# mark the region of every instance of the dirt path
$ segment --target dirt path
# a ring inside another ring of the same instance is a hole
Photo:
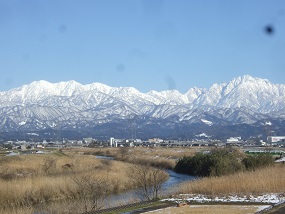
[[[270,205],[185,205],[187,206],[179,207],[170,207],[166,208],[147,212],[149,214],[185,214],[189,213],[202,214],[229,214],[227,213],[236,214],[253,214],[269,206]]]
[[[279,205],[268,211],[264,212],[264,214],[284,214],[285,212],[285,203],[284,203],[280,205]]]

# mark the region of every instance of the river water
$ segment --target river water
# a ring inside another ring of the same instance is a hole
[[[167,196],[175,193],[175,187],[184,182],[197,179],[197,177],[184,174],[177,173],[172,170],[166,170],[166,171],[169,175],[169,176],[168,180],[163,183],[161,192],[160,196]],[[123,192],[116,194],[112,194],[107,197],[105,202],[105,206],[108,207],[121,206],[119,205],[127,204],[135,202],[141,201],[144,199],[138,194],[138,190],[128,190],[130,191]],[[96,158],[109,160],[111,161],[115,159],[113,157],[97,156],[96,157]]]

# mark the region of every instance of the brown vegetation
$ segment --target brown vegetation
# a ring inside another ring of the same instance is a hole
[[[24,213],[27,209],[27,213],[31,213],[31,209],[38,207],[42,204],[46,204],[56,201],[61,201],[61,203],[70,203],[70,201],[76,202],[78,206],[72,207],[68,205],[72,210],[67,211],[67,213],[75,213],[89,211],[101,208],[101,202],[108,193],[126,190],[135,187],[128,176],[129,170],[133,164],[116,161],[110,161],[95,158],[93,155],[84,155],[69,150],[64,153],[60,153],[56,152],[48,154],[4,157],[0,157],[0,213],[16,213],[12,210],[22,207],[21,211],[18,210],[17,213]]]
[[[231,195],[235,194],[240,195],[247,195],[251,194],[255,195],[267,193],[285,193],[285,180],[284,165],[278,163],[277,165],[253,171],[241,172],[225,176],[217,177],[213,177],[203,178],[193,181],[182,184],[178,189],[178,193],[184,193],[203,194],[211,196],[227,195]]]
[[[162,187],[163,182],[168,178],[168,174],[165,172],[156,168],[152,168],[150,165],[146,164],[147,165],[143,165],[140,167],[133,167],[131,168],[130,177],[132,180],[136,188],[137,188],[137,192],[145,199],[149,201],[153,200],[157,200],[160,196],[160,194]]]
[[[82,150],[80,151],[86,154],[90,154],[107,156],[111,156],[118,160],[132,163],[136,163],[142,165],[149,164],[152,166],[167,169],[173,169],[176,164],[176,161],[180,158],[184,156],[192,156],[198,151],[200,151],[200,148],[180,148],[182,147],[173,148],[149,147],[124,147],[120,148],[95,148]]]

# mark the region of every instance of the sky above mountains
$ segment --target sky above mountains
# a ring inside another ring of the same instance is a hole
[[[115,87],[122,86],[132,86],[143,92],[154,90],[160,91],[170,89],[176,89],[183,93],[193,86],[207,88],[215,82],[227,82],[235,77],[247,74],[258,77],[268,79],[274,83],[284,84],[285,76],[285,0],[241,0],[237,1],[219,0],[86,0],[51,0],[47,1],[31,0],[0,0],[0,69],[1,73],[0,84],[0,91],[4,91],[38,80],[46,80],[50,82],[56,82],[74,80],[83,84],[99,82]]]

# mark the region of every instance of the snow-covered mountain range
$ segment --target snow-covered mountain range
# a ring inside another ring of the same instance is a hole
[[[36,81],[18,88],[12,89],[8,91],[0,92],[0,130],[5,131],[34,130],[41,130],[50,128],[65,129],[67,130],[85,128],[134,118],[172,121],[174,123],[182,123],[186,124],[201,123],[210,126],[217,124],[222,125],[245,124],[252,124],[261,120],[280,119],[285,119],[285,85],[277,84],[272,84],[270,81],[245,75],[234,79],[228,83],[214,84],[208,89],[204,88],[192,88],[183,94],[176,90],[170,90],[158,92],[154,91],[143,93],[132,87],[111,87],[100,83],[96,83],[85,85],[72,81],[56,83],[50,83],[46,81]]]

